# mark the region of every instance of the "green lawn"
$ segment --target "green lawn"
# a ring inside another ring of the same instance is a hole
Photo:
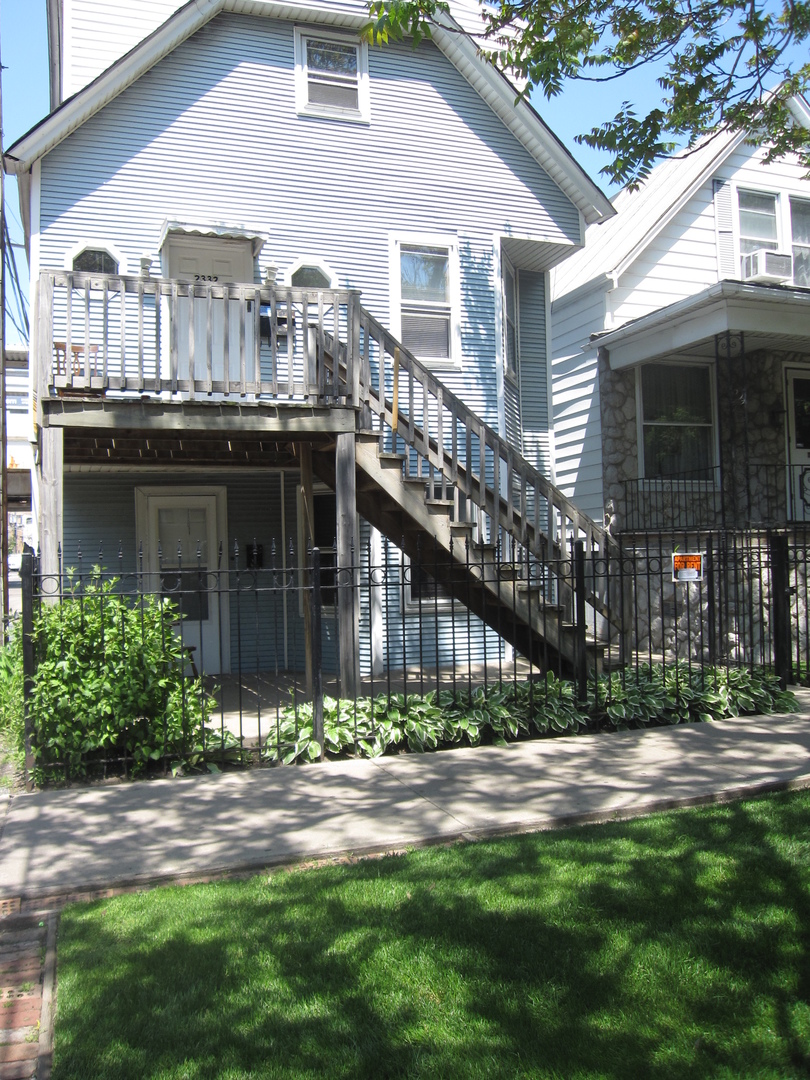
[[[630,822],[419,851],[402,856],[204,886],[159,890],[66,909],[59,931],[55,1080],[99,1078],[398,1077],[689,1078],[810,1077],[810,792],[657,815]]]

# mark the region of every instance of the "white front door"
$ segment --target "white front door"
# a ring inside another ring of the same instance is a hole
[[[787,490],[789,519],[799,521],[810,521],[810,368],[788,368],[786,372],[787,430]]]
[[[192,284],[251,284],[253,280],[253,255],[250,241],[239,241],[206,237],[181,236],[168,238],[168,275],[171,279]],[[224,380],[225,359],[228,355],[228,375],[233,380],[239,380],[241,359],[239,347],[229,348],[229,343],[240,343],[240,304],[238,300],[225,301],[214,298],[211,305],[211,339],[212,381]],[[194,377],[199,380],[207,378],[208,302],[203,297],[194,300],[193,332],[194,336]],[[185,380],[189,375],[189,299],[181,296],[178,300],[178,378]],[[250,377],[253,353],[253,316],[247,312],[245,328],[245,352]]]
[[[175,629],[189,649],[198,672],[208,674],[217,674],[229,670],[229,627],[227,593],[220,596],[220,590],[227,590],[227,538],[221,535],[224,493],[200,492],[152,489],[138,489],[139,532],[145,528],[145,550],[148,588],[170,598],[178,607],[178,623]],[[218,567],[221,545],[222,565]]]

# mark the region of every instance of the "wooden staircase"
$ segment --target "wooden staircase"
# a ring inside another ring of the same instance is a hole
[[[619,553],[615,541],[464,404],[360,305],[351,335],[352,354],[360,359],[351,365],[358,385],[354,399],[360,403],[355,444],[357,512],[441,582],[442,587],[541,669],[576,666],[583,642],[574,629],[574,543],[582,540],[586,555],[606,564]],[[603,589],[592,582],[583,589],[592,624],[616,625],[616,616]],[[314,451],[313,471],[334,490],[335,454]],[[327,369],[337,364],[344,378],[346,347],[325,334],[323,344]],[[589,664],[599,663],[599,643],[592,639],[587,650]]]

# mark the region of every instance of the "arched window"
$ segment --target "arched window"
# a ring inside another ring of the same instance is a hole
[[[72,258],[72,269],[76,271],[101,274],[117,274],[119,269],[119,262],[109,251],[103,248],[85,248]]]

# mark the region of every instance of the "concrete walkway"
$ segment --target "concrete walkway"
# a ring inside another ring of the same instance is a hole
[[[215,776],[69,789],[13,797],[0,837],[0,907],[22,909],[47,899],[135,885],[262,868],[304,859],[387,850],[467,836],[484,836],[636,815],[667,807],[711,801],[779,786],[810,786],[810,691],[799,691],[799,715],[762,717],[635,732],[517,743],[504,749],[482,748],[226,774]]]

